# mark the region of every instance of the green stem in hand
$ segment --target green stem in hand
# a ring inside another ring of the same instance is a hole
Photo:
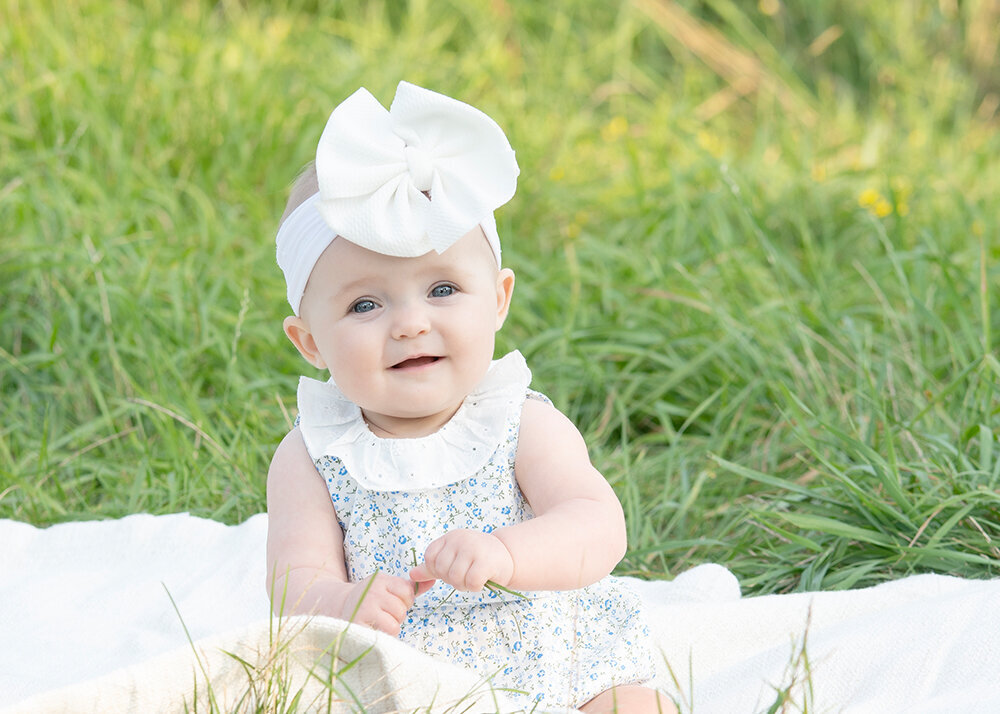
[[[411,550],[413,566],[416,567],[418,566],[417,557],[415,547],[411,547]],[[419,591],[419,583],[414,581],[414,597],[416,597]]]
[[[489,579],[485,585],[486,589],[498,596],[500,592],[504,592],[526,600],[530,599],[526,595],[503,586]],[[413,566],[417,568],[418,564],[415,547],[411,547],[411,551]],[[414,595],[417,595],[419,588],[419,583],[414,583]]]
[[[515,596],[522,599],[529,600],[530,598],[522,593],[500,585],[489,579],[484,586],[493,593],[498,595],[501,591]]]

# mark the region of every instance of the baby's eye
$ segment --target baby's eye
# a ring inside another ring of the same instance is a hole
[[[351,312],[360,314],[369,312],[377,308],[377,303],[369,299],[361,299],[352,304],[350,308]]]
[[[433,287],[430,293],[431,297],[445,297],[453,295],[456,291],[455,286],[444,284]]]

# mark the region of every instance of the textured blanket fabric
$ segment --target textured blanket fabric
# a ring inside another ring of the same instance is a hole
[[[328,618],[271,619],[264,586],[266,515],[255,516],[237,527],[180,514],[64,524],[45,529],[0,519],[0,712],[180,711],[207,706],[209,691],[222,711],[233,710],[245,692],[283,685],[293,694],[301,689],[301,710],[325,709],[332,699],[332,711],[514,711],[499,692],[466,671],[427,658],[387,636]],[[862,590],[741,598],[735,578],[721,566],[706,564],[669,581],[636,583],[650,616],[656,640],[674,676],[662,687],[677,699],[681,712],[764,712],[782,695],[791,701],[786,711],[849,712],[1000,712],[1000,580],[972,581],[933,575],[916,576]]]

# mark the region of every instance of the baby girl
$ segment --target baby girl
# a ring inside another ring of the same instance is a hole
[[[403,82],[388,112],[363,88],[335,108],[319,141],[315,162],[296,181],[277,235],[277,252],[293,314],[284,320],[284,332],[308,363],[330,373],[328,382],[301,377],[298,390],[299,421],[276,449],[267,479],[269,588],[276,608],[343,618],[389,633],[430,655],[474,669],[496,687],[519,692],[526,710],[576,707],[588,712],[674,712],[672,703],[651,686],[658,667],[637,597],[611,573],[626,549],[623,511],[612,489],[591,463],[581,433],[542,395],[530,389],[531,372],[516,350],[494,361],[495,335],[507,317],[515,282],[514,273],[501,265],[501,246],[492,212],[513,197],[519,169],[504,133],[489,117],[464,103]]]

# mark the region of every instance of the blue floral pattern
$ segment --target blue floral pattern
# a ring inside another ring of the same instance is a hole
[[[514,690],[528,712],[535,707],[576,707],[615,685],[650,682],[656,673],[655,659],[638,597],[619,579],[610,576],[592,585],[577,590],[525,592],[526,599],[506,593],[463,593],[441,582],[419,597],[403,623],[399,638],[424,652],[473,669],[499,689]],[[340,458],[333,454],[313,455],[318,471],[326,482],[344,537],[345,559],[351,581],[362,580],[377,570],[404,577],[433,540],[454,529],[471,529],[488,532],[532,518],[531,509],[517,485],[514,472],[520,412],[519,407],[508,413],[505,436],[487,463],[470,477],[437,488],[408,491],[381,491],[365,489],[348,472]],[[546,399],[542,395],[528,390],[528,397]]]

